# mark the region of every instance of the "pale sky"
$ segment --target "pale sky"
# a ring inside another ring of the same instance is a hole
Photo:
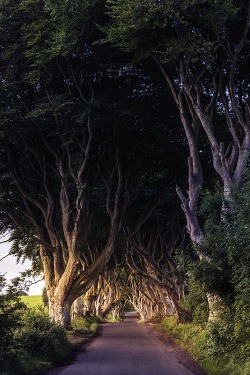
[[[0,260],[1,258],[0,265],[0,273],[4,275],[7,281],[21,275],[18,273],[28,270],[30,267],[31,262],[26,260],[23,264],[21,262],[17,264],[16,258],[13,256],[9,256],[6,258],[2,259],[3,257],[8,254],[10,246],[11,246],[10,243],[0,243]],[[40,295],[42,294],[42,290],[44,286],[44,281],[39,281],[39,282],[31,286],[28,293],[30,295]],[[0,237],[0,242],[4,241],[9,237],[5,236],[7,237]]]

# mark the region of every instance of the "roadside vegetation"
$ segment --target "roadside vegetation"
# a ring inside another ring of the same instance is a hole
[[[96,331],[98,324],[98,320],[100,323],[100,319],[99,321],[98,318],[93,317],[87,318],[83,317],[79,317],[75,319],[74,319],[72,323],[72,327],[75,333],[76,332],[85,333],[89,333],[94,334]]]
[[[158,326],[158,329],[165,331],[166,337],[170,337],[179,345],[185,349],[188,350],[194,360],[196,360],[207,373],[209,375],[249,375],[250,371],[250,341],[249,337],[244,339],[229,329],[227,321],[221,321],[217,323],[206,324],[184,323],[176,324],[176,319],[173,317],[169,317],[164,319]]]
[[[0,290],[6,289],[5,293],[0,295],[0,375],[34,375],[51,368],[55,365],[63,363],[68,356],[72,353],[74,346],[83,343],[89,337],[93,336],[97,330],[99,319],[92,316],[88,318],[83,317],[74,319],[71,328],[68,332],[61,326],[51,321],[48,316],[48,310],[42,306],[42,296],[19,296],[18,291],[13,288],[13,285],[7,286],[5,279],[2,275],[0,278]]]
[[[53,365],[61,363],[70,353],[72,349],[72,345],[68,339],[66,331],[60,326],[50,321],[47,313],[42,307],[32,308],[28,308],[21,300],[17,291],[11,286],[8,287],[2,275],[0,281],[1,290],[6,289],[5,293],[0,295],[0,375],[27,375],[36,374],[41,370],[51,368]],[[28,299],[33,299],[30,297],[25,297]]]
[[[249,262],[249,246],[250,230],[249,223],[250,201],[250,180],[249,173],[246,174],[242,188],[233,191],[231,198],[231,203],[234,207],[233,212],[226,210],[225,217],[227,225],[220,222],[220,216],[222,199],[219,187],[213,193],[209,192],[204,193],[200,213],[205,219],[204,226],[206,230],[206,235],[204,243],[211,261],[200,263],[199,268],[195,262],[192,252],[188,257],[181,252],[178,256],[179,264],[185,271],[185,276],[188,283],[188,290],[182,301],[182,322],[177,325],[174,317],[164,318],[158,328],[165,330],[167,334],[183,347],[189,350],[194,359],[198,361],[209,375],[250,375],[250,304],[249,297],[250,287],[248,281],[250,277]],[[217,296],[217,300],[214,308],[216,315],[212,321],[207,322],[208,313],[209,309],[206,296],[209,293]]]

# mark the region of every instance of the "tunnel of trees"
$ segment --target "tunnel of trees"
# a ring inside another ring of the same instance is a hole
[[[70,326],[72,305],[76,315],[88,310],[102,318],[111,313],[118,316],[125,305],[133,306],[142,319],[175,315],[178,321],[192,318],[196,311],[192,304],[204,305],[205,319],[214,320],[228,308],[243,326],[250,326],[249,318],[241,312],[249,307],[249,160],[250,147],[249,54],[249,2],[224,0],[175,2],[167,0],[155,1],[128,0],[90,1],[9,0],[0,2],[1,90],[0,107],[0,230],[11,234],[12,254],[32,260],[34,272],[42,272],[45,279],[50,318],[66,327]]]

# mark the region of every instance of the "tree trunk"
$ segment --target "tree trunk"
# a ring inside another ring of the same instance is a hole
[[[83,309],[84,305],[83,302],[82,297],[79,297],[74,301],[73,306],[73,319],[75,319],[75,318],[83,316]]]
[[[71,308],[71,304],[66,301],[65,302],[61,295],[56,297],[52,297],[52,298],[49,302],[49,317],[55,322],[61,325],[66,329],[69,329],[71,325],[71,317],[70,312]]]

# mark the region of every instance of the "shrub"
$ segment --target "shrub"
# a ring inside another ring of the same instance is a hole
[[[90,331],[91,333],[95,333],[97,331],[98,325],[96,322],[94,322],[90,324]]]
[[[92,334],[96,332],[98,326],[99,318],[97,318],[93,316],[92,316],[88,318],[84,317],[79,317],[75,318],[72,322],[72,326],[73,330],[77,331],[77,332],[89,334],[90,333]]]
[[[74,319],[72,323],[72,327],[74,331],[84,333],[95,333],[97,329],[98,324],[94,320],[96,319],[92,318],[79,317],[75,319]]]
[[[48,331],[47,340],[47,348],[48,358],[50,358],[53,363],[59,363],[71,352],[72,348],[72,346],[68,340],[66,331],[61,326],[55,325]]]
[[[66,331],[61,327],[50,321],[50,320],[43,309],[28,309],[23,313],[22,320],[23,325],[22,328],[18,329],[15,334],[16,346],[23,349],[28,353],[40,359],[44,359],[56,363],[61,360],[71,351],[71,346],[67,338]]]
[[[78,317],[73,320],[71,325],[73,329],[74,330],[78,332],[85,333],[89,333],[90,323],[88,319],[84,317]]]
[[[27,375],[36,374],[42,369],[46,369],[50,367],[54,364],[62,362],[65,357],[71,352],[72,347],[67,337],[66,331],[61,327],[50,321],[50,320],[45,311],[41,308],[37,309],[25,309],[20,316],[20,323],[18,328],[16,328],[13,334],[13,341],[6,355],[0,371],[5,372],[9,375]]]
[[[47,331],[54,326],[54,323],[50,320],[46,311],[41,307],[36,307],[38,308],[31,308],[24,310],[21,316],[22,330],[31,330],[42,331],[46,332]]]
[[[14,344],[14,334],[16,329],[21,326],[20,319],[21,313],[24,306],[20,301],[20,297],[18,291],[14,288],[7,288],[7,284],[4,276],[0,274],[0,291],[3,291],[5,288],[5,292],[0,293],[0,371],[5,371],[5,363],[11,361],[12,359],[10,355],[11,350]]]

